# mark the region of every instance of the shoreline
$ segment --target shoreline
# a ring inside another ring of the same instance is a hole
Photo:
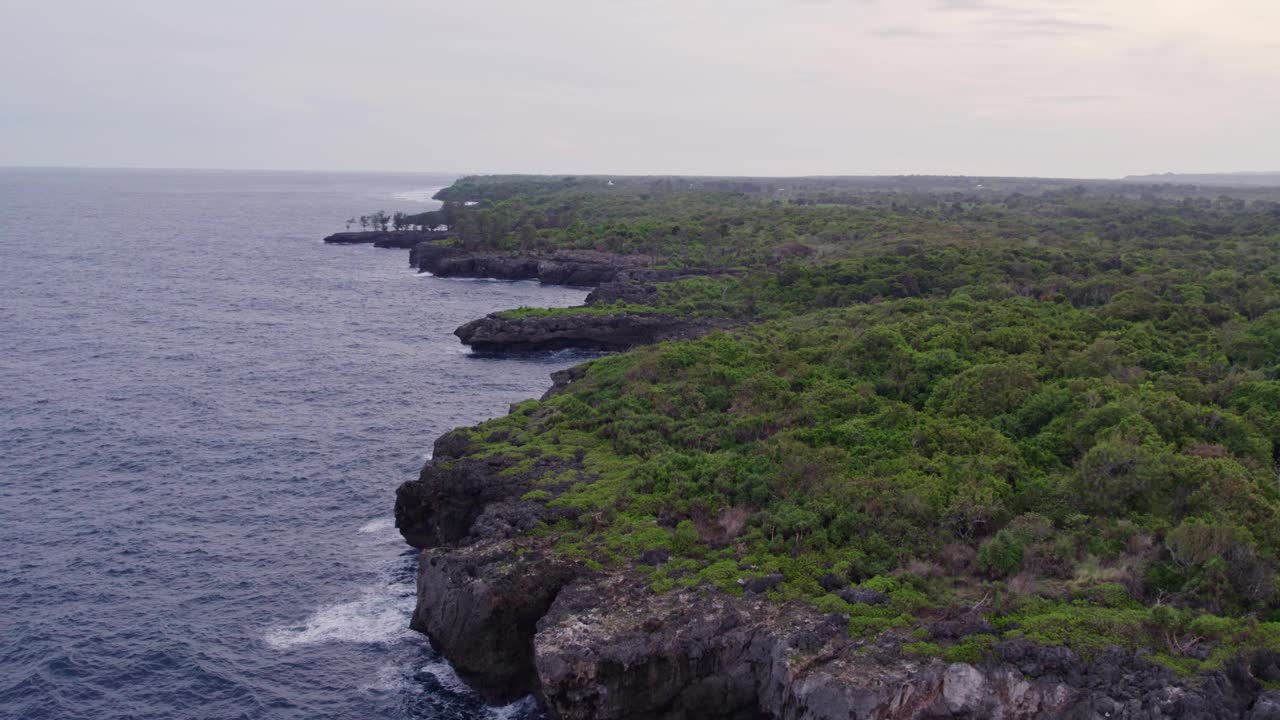
[[[418,243],[410,265],[434,275],[594,286],[584,306],[562,309],[516,308],[466,322],[454,334],[477,351],[623,350],[668,340],[686,340],[601,359],[558,373],[542,401],[515,403],[506,415],[443,434],[418,477],[397,489],[396,527],[420,552],[413,628],[427,634],[471,685],[495,703],[532,692],[553,718],[705,717],[726,720],[847,718],[1266,717],[1280,702],[1276,649],[1266,617],[1268,564],[1247,551],[1267,547],[1268,529],[1243,509],[1197,500],[1195,507],[1226,511],[1258,535],[1231,535],[1234,568],[1262,579],[1206,601],[1193,574],[1147,577],[1182,557],[1166,541],[1193,542],[1204,523],[1182,505],[1151,505],[1164,514],[1115,516],[1096,508],[1129,501],[1124,482],[1104,482],[1106,493],[1072,515],[1058,502],[1101,480],[1082,462],[1112,448],[1072,393],[1087,385],[1134,403],[1165,396],[1166,405],[1139,405],[1166,444],[1147,451],[1205,484],[1219,464],[1240,463],[1242,484],[1266,490],[1267,414],[1240,420],[1241,441],[1168,424],[1169,411],[1239,413],[1241,402],[1137,388],[1144,372],[1172,382],[1196,367],[1190,351],[1116,375],[1094,364],[1065,364],[1114,326],[1131,329],[1145,317],[1124,303],[1145,287],[1108,246],[1080,258],[1010,240],[1025,221],[1087,233],[1055,220],[1082,192],[1011,202],[994,216],[926,196],[850,195],[847,206],[822,194],[790,201],[691,193],[651,202],[652,186],[619,200],[613,187],[567,189],[563,178],[534,193],[527,178],[463,181],[454,199],[482,205],[460,219],[458,243]],[[1170,277],[1203,261],[1179,235],[1141,259]],[[1183,324],[1158,331],[1262,373],[1262,360],[1195,335]],[[1237,217],[1221,206],[1222,227],[1247,232],[1262,216]],[[1185,206],[1127,201],[1148,215],[1182,215]],[[946,233],[959,222],[983,241],[976,253]],[[502,204],[512,190],[552,209]],[[1225,304],[1204,321],[1219,326],[1235,317]],[[571,223],[565,207],[591,215],[591,226]],[[735,269],[670,270],[710,262]]]
[[[876,641],[849,641],[843,619],[793,604],[778,606],[764,599],[770,580],[741,597],[685,591],[659,596],[631,572],[601,573],[580,562],[557,559],[551,546],[521,536],[541,516],[523,497],[537,489],[534,477],[508,477],[515,464],[509,459],[469,460],[471,428],[458,428],[439,437],[418,478],[397,489],[396,524],[408,544],[419,548],[416,604],[410,627],[428,636],[465,682],[489,702],[502,705],[531,694],[551,718],[593,720],[680,716],[733,720],[760,719],[830,720],[863,716],[860,709],[877,708],[871,716],[895,720],[918,717],[1063,716],[1087,707],[1103,713],[1124,711],[1108,697],[1118,687],[1138,696],[1155,692],[1207,709],[1229,707],[1229,697],[1258,691],[1236,685],[1228,673],[1217,672],[1200,688],[1187,686],[1167,669],[1147,663],[1139,656],[1115,647],[1100,659],[1087,660],[1068,650],[1041,647],[1025,641],[1004,641],[994,648],[1002,661],[975,664],[914,656]],[[961,638],[985,631],[978,619],[938,624],[934,632]],[[583,364],[555,374],[544,399],[562,391],[583,374]],[[850,599],[875,605],[885,598],[862,597]],[[467,325],[493,321],[496,313]]]
[[[1021,639],[994,643],[995,661],[951,661],[912,654],[879,638],[849,639],[846,617],[792,602],[779,605],[766,597],[781,577],[750,581],[738,597],[703,588],[658,594],[633,571],[604,572],[587,561],[557,557],[553,543],[524,534],[536,523],[556,517],[525,498],[539,489],[539,470],[519,473],[517,457],[476,458],[476,431],[495,420],[441,435],[419,478],[397,489],[396,523],[407,543],[420,549],[412,628],[426,635],[466,683],[490,703],[503,704],[531,694],[550,717],[562,720],[633,720],[637,718],[693,717],[717,720],[841,720],[845,719],[1129,717],[1124,698],[1141,699],[1144,706],[1179,708],[1169,719],[1197,710],[1205,718],[1244,717],[1252,698],[1263,696],[1250,671],[1225,670],[1187,679],[1117,646],[1088,659],[1066,648],[1041,646]],[[930,637],[963,639],[991,631],[979,616],[934,622]],[[559,372],[545,398],[562,392],[583,374],[581,365]],[[886,595],[850,594],[851,603],[875,607],[889,601]],[[572,471],[573,465],[550,460],[540,471]],[[507,415],[529,411],[521,402]]]

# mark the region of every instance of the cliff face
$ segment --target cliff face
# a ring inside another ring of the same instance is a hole
[[[612,314],[588,314],[512,317],[497,312],[460,326],[455,332],[462,342],[475,350],[494,352],[555,350],[573,348],[611,351],[627,349],[638,345],[694,337],[710,329],[710,325],[656,313],[619,312]]]
[[[490,252],[472,252],[427,242],[418,244],[411,250],[410,265],[441,277],[490,278],[504,280],[537,280],[543,283],[594,288],[587,299],[587,306],[610,305],[620,302],[641,305],[657,302],[659,296],[655,281],[675,279],[698,271],[650,270],[640,268],[638,259],[598,252],[559,253],[548,255],[518,255]],[[528,352],[578,349],[617,351],[651,343],[695,337],[712,329],[713,324],[654,312],[623,312],[605,314],[585,312],[519,316],[498,312],[464,324],[454,332],[463,343],[480,352]]]
[[[1150,720],[1178,718],[1280,720],[1280,691],[1263,691],[1257,677],[1268,678],[1278,658],[1259,657],[1205,677],[1185,679],[1116,647],[1086,662],[1068,649],[1040,647],[1017,639],[996,644],[994,658],[985,664],[952,663],[902,652],[903,638],[850,639],[845,616],[821,614],[802,604],[775,605],[757,593],[734,597],[709,588],[653,594],[644,579],[627,571],[592,571],[551,551],[551,540],[529,532],[540,523],[555,524],[558,511],[522,498],[547,474],[575,469],[574,461],[556,457],[516,467],[517,459],[500,456],[477,458],[468,432],[443,435],[419,479],[404,484],[397,492],[396,523],[409,543],[422,549],[412,627],[427,634],[464,677],[487,698],[501,703],[534,692],[552,717],[568,720],[639,720],[676,718],[813,720],[951,718],[1126,718]],[[950,623],[943,631],[964,632],[964,623]],[[560,388],[573,381],[572,372],[557,378]]]
[[[624,271],[641,267],[642,262],[636,258],[597,252],[583,252],[523,255],[486,251],[474,252],[454,247],[443,247],[428,242],[412,246],[410,264],[421,272],[428,272],[441,277],[489,278],[504,280],[538,280],[547,284],[587,287],[592,287],[611,280]]]
[[[335,233],[324,238],[324,243],[335,244],[371,244],[379,248],[411,249],[422,242],[434,242],[451,237],[451,233],[440,231],[361,231]]]

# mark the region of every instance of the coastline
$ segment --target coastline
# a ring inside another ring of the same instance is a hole
[[[1181,351],[1155,364],[1135,354],[1122,374],[1087,352],[1178,300],[1138,294],[1148,274],[1171,281],[1204,260],[1181,235],[1154,243],[1146,274],[1126,273],[1119,239],[1080,257],[1017,243],[1016,222],[1056,223],[1063,232],[1089,231],[1054,219],[1088,190],[1020,199],[991,217],[928,196],[849,195],[850,206],[798,196],[790,201],[692,193],[657,199],[639,182],[634,196],[614,199],[614,185],[566,190],[566,180],[480,179],[461,181],[439,216],[458,229],[457,242],[416,244],[410,265],[432,275],[595,286],[582,307],[506,309],[465,323],[454,334],[478,352],[519,353],[571,348],[627,351],[561,372],[541,400],[514,404],[507,415],[441,435],[431,462],[397,491],[396,528],[420,552],[413,628],[427,634],[471,685],[495,703],[531,692],[553,718],[1011,718],[1142,717],[1269,718],[1280,706],[1280,665],[1267,545],[1269,416],[1252,410],[1252,396],[1196,395],[1138,384],[1145,376],[1175,382],[1196,366],[1193,350],[1224,353],[1256,383],[1266,382],[1264,358],[1179,324],[1157,329]],[[1170,494],[1134,498],[1126,481],[1089,465],[1135,445],[1110,414],[1095,428],[1089,391],[1124,400],[1161,440],[1131,462],[1183,471],[1206,487],[1229,467],[1264,503],[1260,508]],[[1214,431],[1170,423],[1170,413],[1226,413],[1243,433],[1226,444]],[[1217,543],[1229,556],[1231,579],[1207,575],[1212,554],[1188,556],[1178,543]],[[1223,203],[1202,211],[1244,233],[1266,217]],[[1133,199],[1135,232],[1152,214],[1180,218],[1192,205]],[[936,217],[969,223],[983,245],[958,244]],[[1199,318],[1212,326],[1252,319],[1248,304]],[[1226,258],[1246,268],[1257,253],[1246,248]],[[562,211],[572,206],[592,219],[584,225]],[[814,236],[821,221],[844,224]],[[1096,223],[1114,211],[1104,198]]]
[[[503,705],[531,693],[551,717],[572,720],[678,717],[822,720],[863,716],[899,720],[923,717],[1069,717],[1081,712],[1120,717],[1132,706],[1177,708],[1173,718],[1195,710],[1207,717],[1239,717],[1261,691],[1248,673],[1219,672],[1191,686],[1169,671],[1116,646],[1099,658],[1086,659],[1065,648],[1046,648],[1022,640],[996,644],[996,662],[953,662],[908,654],[898,644],[848,640],[846,619],[794,603],[778,606],[764,599],[770,580],[737,598],[717,591],[687,591],[657,595],[634,572],[606,573],[582,561],[557,558],[551,543],[526,536],[536,525],[556,519],[542,505],[525,500],[545,474],[575,469],[556,459],[514,475],[518,460],[500,456],[475,459],[471,434],[477,427],[456,429],[438,438],[418,480],[406,482],[397,492],[396,525],[408,543],[420,549],[416,604],[410,627],[427,635],[467,683],[489,701]],[[937,622],[933,633],[959,640],[989,630],[979,618]],[[558,373],[544,398],[565,390],[585,369],[583,364]],[[527,341],[540,327],[497,349],[521,351],[546,349]],[[463,328],[502,320],[498,313],[466,324]],[[850,599],[875,605],[886,598],[861,597]],[[631,347],[596,343],[597,350]]]
[[[418,480],[404,483],[397,492],[396,524],[408,543],[420,549],[416,605],[410,627],[427,635],[465,681],[485,699],[500,705],[531,693],[552,718],[564,720],[626,720],[679,717],[725,720],[841,720],[846,719],[1139,717],[1139,709],[1165,709],[1147,717],[1264,718],[1277,693],[1265,690],[1253,679],[1260,667],[1225,670],[1187,679],[1117,646],[1088,659],[1066,648],[1009,639],[993,644],[995,660],[951,661],[906,653],[902,643],[877,638],[850,640],[847,616],[822,612],[801,603],[776,604],[765,597],[778,579],[751,582],[739,598],[707,587],[656,595],[636,572],[607,572],[587,561],[557,557],[552,541],[527,534],[539,523],[557,520],[544,506],[526,499],[544,487],[539,478],[576,469],[571,461],[549,460],[521,473],[517,457],[475,457],[474,432],[490,423],[441,435]],[[962,640],[991,630],[977,615],[934,622],[930,637]],[[583,369],[579,365],[562,373],[548,395],[564,390]],[[850,596],[855,604],[880,605],[888,599],[872,595]],[[529,412],[522,403],[513,412]]]

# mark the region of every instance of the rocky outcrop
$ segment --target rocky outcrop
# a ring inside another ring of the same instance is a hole
[[[624,303],[632,305],[652,305],[657,303],[659,299],[659,294],[657,286],[650,282],[644,282],[627,273],[623,273],[611,281],[600,284],[587,296],[585,304],[589,306],[608,305],[613,305],[617,303]]]
[[[537,689],[532,638],[539,619],[547,612],[562,587],[577,575],[578,568],[542,552],[516,552],[509,542],[482,540],[462,549],[440,548],[425,550],[419,558],[417,602],[410,626],[428,636],[436,648],[446,655],[460,676],[491,702],[508,703]]]
[[[533,645],[540,689],[552,716],[568,720],[639,720],[643,718],[681,718],[811,720],[953,718],[1248,718],[1271,712],[1271,701],[1245,666],[1188,682],[1117,647],[1086,663],[1064,648],[1043,648],[1020,640],[1000,644],[994,661],[978,665],[905,655],[893,639],[850,641],[843,616],[824,616],[798,605],[776,607],[767,602],[698,591],[655,595],[633,580],[615,577],[565,586],[539,624]]]
[[[410,543],[421,548],[414,628],[427,634],[465,679],[492,702],[505,702],[533,691],[553,718],[564,720],[656,720],[660,718],[724,720],[907,720],[943,718],[1172,720],[1176,718],[1280,720],[1280,693],[1261,689],[1278,671],[1273,653],[1197,678],[1182,678],[1132,652],[1113,647],[1085,661],[1068,648],[1040,646],[1020,639],[998,642],[985,663],[953,663],[903,652],[904,636],[850,639],[845,615],[822,614],[803,604],[774,604],[762,594],[731,595],[706,587],[654,595],[641,575],[629,571],[597,572],[553,552],[554,537],[529,531],[552,526],[565,515],[527,497],[531,490],[557,490],[538,479],[584,472],[579,461],[529,452],[524,457],[478,456],[471,432],[462,429],[439,438],[432,461],[397,493],[396,523]],[[939,620],[932,635],[952,639],[984,624]],[[562,388],[578,376],[568,371],[556,380]],[[882,598],[867,596],[858,601],[876,604]]]
[[[580,349],[615,351],[663,341],[696,337],[712,329],[712,324],[656,313],[621,312],[606,314],[595,313],[513,316],[498,312],[465,324],[454,331],[460,340],[474,350],[484,352],[517,352]]]
[[[414,246],[411,252],[410,264],[421,272],[428,272],[441,277],[489,278],[503,280],[538,280],[547,284],[587,287],[592,287],[611,280],[621,272],[642,266],[643,261],[635,257],[595,252],[562,252],[543,254],[517,254],[489,251],[469,251],[456,247],[448,247],[427,243]]]
[[[508,702],[536,690],[532,643],[537,621],[546,613],[560,589],[579,573],[578,565],[559,560],[528,542],[518,549],[513,542],[542,521],[555,521],[556,515],[542,504],[521,500],[535,477],[572,468],[573,462],[553,457],[535,465],[526,473],[510,474],[515,459],[499,456],[481,460],[464,457],[473,446],[465,429],[446,434],[435,442],[432,461],[425,465],[417,480],[402,484],[397,491],[395,522],[408,543],[421,549],[417,581],[417,601],[410,627],[427,635],[463,678],[491,702]]]
[[[335,244],[371,244],[379,248],[411,249],[421,243],[428,243],[442,240],[452,237],[452,233],[441,231],[361,231],[335,233],[324,238],[324,243]]]

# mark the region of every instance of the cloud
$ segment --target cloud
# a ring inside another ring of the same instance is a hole
[[[1010,12],[1014,13],[1021,12],[1019,9],[990,3],[985,0],[935,0],[934,9],[948,11],[975,11],[998,12]]]
[[[1117,28],[1107,23],[1058,12],[1051,8],[1039,3],[1022,6],[1005,3],[993,3],[986,0],[933,0],[932,8],[936,11],[966,14],[977,18],[988,26],[1001,30],[1012,30],[1022,34],[1041,35],[1066,35],[1113,30]]]
[[[936,172],[1007,174],[1121,175],[1171,163],[1202,168],[1275,165],[1277,147],[1272,119],[1280,116],[1280,94],[1268,92],[1279,70],[1277,0],[1231,0],[1231,14],[1194,0],[812,0],[487,0],[461,3],[436,0],[308,0],[304,15],[285,2],[178,3],[161,0],[45,0],[0,11],[0,137],[0,164],[61,164],[581,172],[682,172],[765,174]]]
[[[894,24],[872,30],[870,34],[882,38],[894,40],[932,40],[947,37],[943,34],[907,24]]]
[[[1047,104],[1079,104],[1112,101],[1118,99],[1120,96],[1113,94],[1097,93],[1099,94],[1078,94],[1044,95],[1028,97],[1027,101],[1032,103]]]
[[[1056,35],[1115,30],[1114,26],[1102,22],[1079,20],[1049,16],[1038,16],[1026,18],[1007,18],[995,19],[994,22],[1013,28],[1024,30],[1032,33]]]

